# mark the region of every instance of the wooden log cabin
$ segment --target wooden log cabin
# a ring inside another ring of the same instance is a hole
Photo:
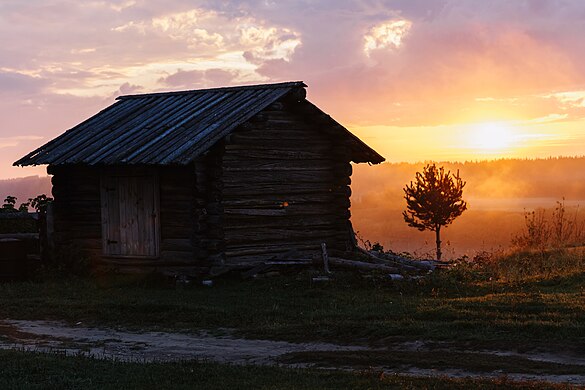
[[[56,248],[70,246],[78,247],[97,264],[124,271],[205,272],[214,267],[252,267],[268,260],[288,260],[307,257],[320,252],[323,241],[331,251],[350,251],[354,244],[349,212],[351,163],[381,163],[385,159],[306,99],[306,85],[302,82],[283,83],[122,96],[112,105],[20,159],[13,164],[23,166],[47,164],[53,187],[54,237]]]

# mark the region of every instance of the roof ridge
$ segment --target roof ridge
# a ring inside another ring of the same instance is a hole
[[[195,94],[214,91],[223,92],[227,92],[235,90],[256,89],[266,89],[294,87],[308,87],[303,81],[292,81],[290,82],[286,82],[250,85],[232,86],[209,88],[204,89],[188,90],[165,92],[159,92],[140,94],[122,95],[117,97],[116,100],[120,100],[136,98],[159,96],[167,96],[187,94]]]

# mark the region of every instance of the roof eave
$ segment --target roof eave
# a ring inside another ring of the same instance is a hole
[[[352,151],[351,161],[355,163],[364,163],[379,164],[387,160],[386,159],[346,128],[314,104],[307,100],[304,100],[309,107],[317,112],[321,113],[328,123],[331,126],[343,132],[353,144]]]

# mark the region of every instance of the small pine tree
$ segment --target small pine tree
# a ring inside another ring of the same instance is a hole
[[[428,230],[436,232],[436,248],[437,260],[441,260],[441,248],[440,231],[442,226],[446,226],[450,224],[467,209],[467,204],[462,198],[463,189],[466,183],[459,177],[459,172],[453,176],[449,171],[445,172],[443,167],[437,168],[435,164],[427,164],[421,172],[416,173],[415,180],[403,189],[405,193],[404,197],[407,203],[407,208],[403,213],[404,220],[408,225],[421,231]]]

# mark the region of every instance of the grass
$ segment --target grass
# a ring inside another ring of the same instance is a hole
[[[378,366],[394,367],[409,366],[438,369],[455,367],[476,372],[487,372],[502,369],[507,372],[565,374],[584,374],[581,366],[540,363],[517,357],[496,357],[479,353],[461,353],[457,351],[488,349],[525,350],[540,349],[583,354],[578,348],[585,340],[585,277],[582,254],[555,251],[546,253],[517,253],[497,258],[487,257],[472,263],[462,261],[453,268],[416,281],[402,282],[391,281],[383,275],[372,275],[366,279],[356,274],[337,272],[330,283],[312,283],[313,272],[307,271],[258,280],[218,279],[211,288],[196,284],[189,287],[112,278],[46,280],[42,282],[0,284],[0,318],[31,320],[57,320],[87,326],[104,326],[144,331],[155,330],[194,332],[203,329],[222,334],[226,328],[243,337],[299,341],[323,341],[343,343],[371,344],[377,347],[391,346],[400,341],[423,340],[453,347],[451,351],[392,351],[388,354],[372,351],[288,355],[285,359],[343,366],[349,364],[365,370],[363,375],[337,372],[260,367],[239,367],[205,363],[136,364],[0,351],[0,383],[9,383],[2,388],[21,388],[23,377],[28,388],[41,388],[41,376],[48,376],[58,388],[139,388],[155,382],[161,388],[300,388],[493,388],[499,385],[514,386],[503,379],[495,381],[387,377],[382,380],[367,367]],[[550,388],[543,384],[524,384],[522,388]]]
[[[519,383],[510,381],[504,376],[495,380],[479,379],[420,378],[394,375],[386,375],[374,370],[366,370],[356,373],[309,369],[291,369],[276,367],[248,366],[238,366],[201,362],[158,363],[127,363],[105,360],[96,360],[83,357],[68,357],[50,354],[26,353],[15,351],[0,351],[0,381],[3,389],[143,389],[147,388],[168,389],[224,389],[228,388],[243,389],[436,389],[494,389],[503,387],[513,389],[565,389],[569,386],[530,382]]]
[[[287,363],[311,363],[323,367],[351,367],[356,368],[383,367],[400,371],[404,367],[413,367],[436,370],[455,369],[478,373],[491,373],[505,368],[506,372],[519,374],[540,375],[544,374],[551,375],[585,375],[585,366],[536,361],[514,356],[500,356],[484,353],[461,352],[445,350],[413,351],[394,350],[390,351],[385,350],[379,351],[318,351],[291,353],[281,357],[279,361]]]
[[[195,331],[202,329],[233,328],[241,336],[291,340],[316,340],[347,343],[377,342],[381,340],[413,339],[506,342],[514,344],[529,342],[568,342],[573,344],[585,341],[585,272],[576,272],[544,278],[527,278],[511,282],[468,275],[473,271],[458,269],[415,282],[397,283],[382,278],[367,280],[348,274],[337,273],[334,282],[314,285],[308,272],[281,277],[249,281],[219,280],[211,287],[195,286],[190,288],[160,287],[147,287],[134,283],[124,285],[96,280],[69,280],[38,283],[16,283],[0,285],[0,317],[18,319],[44,319],[145,330]]]

